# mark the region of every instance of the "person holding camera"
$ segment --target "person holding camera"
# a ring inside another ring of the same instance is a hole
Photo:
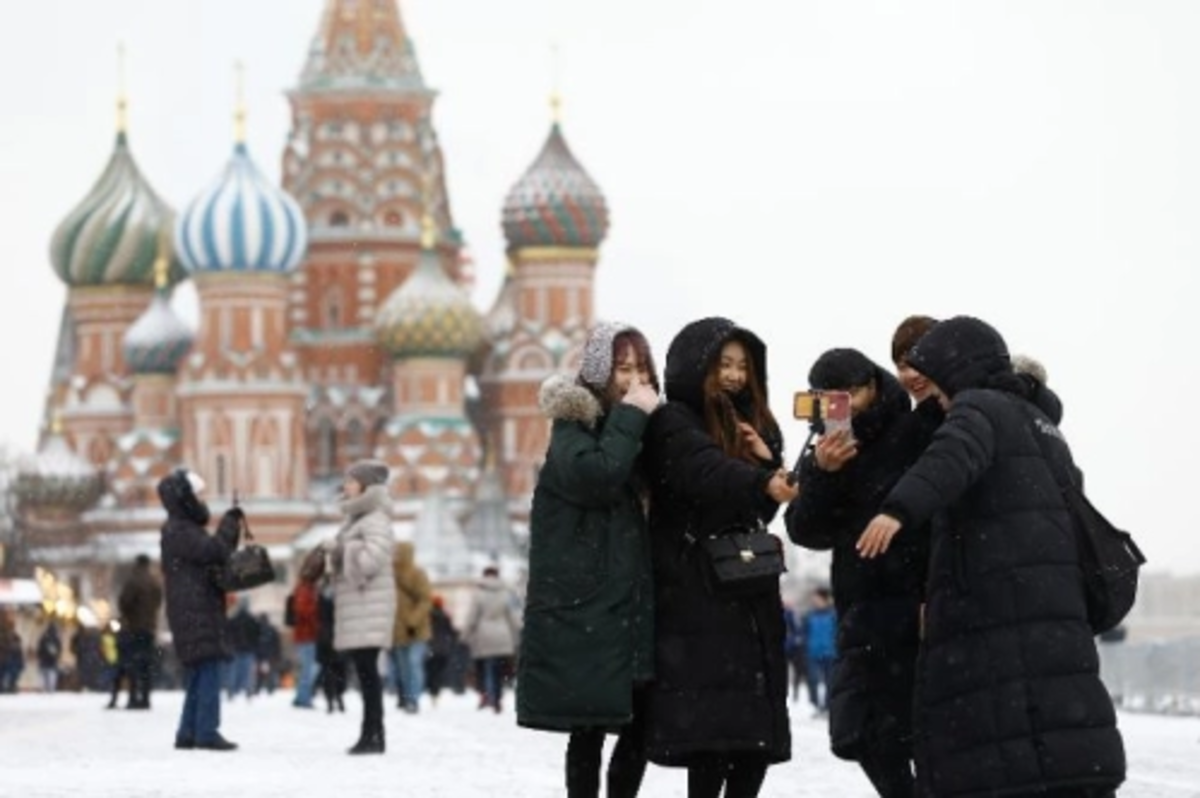
[[[529,728],[570,733],[565,760],[568,798],[594,798],[600,794],[601,761],[606,734],[613,729],[620,733],[607,766],[607,795],[611,798],[633,798],[639,790],[646,767],[644,747],[644,687],[653,675],[653,594],[645,507],[646,489],[639,461],[645,427],[659,405],[658,382],[649,344],[640,332],[624,324],[600,323],[588,334],[578,375],[551,376],[540,389],[540,407],[553,423],[546,461],[539,474],[532,505],[528,587],[517,684],[517,724]]]
[[[715,580],[705,542],[715,535],[736,535],[735,530],[756,531],[798,494],[782,463],[782,435],[768,405],[765,343],[753,333],[725,318],[705,318],[684,326],[669,346],[665,370],[666,403],[652,417],[645,438],[645,460],[650,488],[650,525],[655,585],[656,675],[649,694],[648,759],[660,765],[687,768],[689,798],[744,798],[759,794],[769,765],[791,759],[791,740],[788,713],[788,669],[784,647],[783,608],[777,579],[760,592],[729,596]]]
[[[855,548],[862,526],[876,514],[888,491],[923,451],[941,419],[936,407],[913,410],[908,395],[897,379],[856,349],[832,349],[822,354],[809,371],[809,385],[815,391],[849,393],[852,428],[821,435],[814,449],[802,458],[800,472],[801,493],[784,514],[789,536],[797,545],[814,550],[832,550],[831,583],[839,616],[836,655],[829,686],[830,738],[832,751],[840,758],[858,762],[879,795],[888,798],[914,796],[912,700],[919,638],[919,620],[928,560],[928,530],[916,529],[881,559],[863,560]]]
[[[175,741],[175,748],[232,751],[238,747],[219,734],[222,664],[232,656],[226,631],[225,593],[220,576],[232,553],[236,550],[245,518],[241,508],[232,507],[223,515],[214,536],[205,529],[211,513],[202,499],[206,483],[194,472],[180,468],[158,482],[157,491],[167,516],[161,535],[161,557],[167,618],[176,654],[184,670],[183,679],[186,694]]]
[[[1100,678],[1098,655],[1088,618],[1073,518],[1053,467],[1058,460],[1072,467],[1069,447],[1052,418],[1062,407],[1034,375],[1015,373],[1005,341],[992,326],[969,316],[940,321],[907,356],[908,362],[928,379],[948,414],[927,449],[883,499],[878,514],[863,528],[857,547],[865,562],[885,560],[932,520],[933,531],[925,631],[918,681],[918,771],[929,793],[945,797],[988,795],[1094,798],[1113,795],[1125,776],[1125,755],[1111,699]]]

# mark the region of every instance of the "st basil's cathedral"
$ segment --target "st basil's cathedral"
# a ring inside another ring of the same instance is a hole
[[[51,570],[82,601],[111,599],[136,553],[157,558],[162,511],[154,488],[160,478],[182,464],[204,474],[215,511],[239,499],[257,541],[267,546],[281,572],[275,595],[281,604],[299,558],[338,529],[337,493],[347,464],[370,455],[391,465],[395,536],[415,542],[419,562],[444,592],[469,583],[489,561],[519,578],[533,487],[550,431],[537,406],[538,389],[547,375],[576,366],[593,314],[593,277],[609,221],[605,198],[570,150],[556,119],[538,156],[505,197],[501,216],[509,268],[491,307],[477,309],[466,294],[472,276],[448,197],[443,154],[431,116],[435,95],[424,80],[396,0],[328,0],[298,83],[288,94],[293,122],[282,157],[282,187],[265,177],[239,131],[227,161],[212,181],[177,211],[156,192],[135,161],[121,103],[115,148],[99,179],[56,228],[50,246],[52,268],[68,288],[38,453],[21,466],[15,483],[27,559]],[[200,307],[196,330],[177,316],[170,301],[175,286],[192,279]]]

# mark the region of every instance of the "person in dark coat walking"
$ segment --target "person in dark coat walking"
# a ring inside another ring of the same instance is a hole
[[[238,544],[244,516],[239,508],[233,507],[224,514],[213,536],[204,528],[210,519],[210,511],[201,498],[204,488],[204,481],[195,472],[179,469],[164,477],[157,486],[158,494],[168,516],[162,530],[161,549],[167,616],[176,654],[184,670],[185,699],[175,741],[176,749],[234,750],[237,746],[219,734],[221,663],[229,658],[230,650],[226,637],[225,592],[220,583],[221,573]]]
[[[651,490],[650,525],[656,609],[655,620],[656,658],[648,712],[648,755],[652,763],[688,767],[689,797],[716,798],[724,787],[727,798],[757,796],[769,765],[791,758],[782,603],[778,588],[746,598],[725,598],[709,593],[701,551],[691,542],[735,525],[751,525],[772,520],[780,504],[797,496],[783,467],[781,434],[768,406],[765,343],[727,318],[706,318],[687,325],[670,344],[665,367],[666,404],[653,414],[646,434],[644,461]]]
[[[912,796],[915,788],[912,748],[912,702],[928,556],[928,527],[906,533],[884,556],[869,560],[860,557],[855,545],[863,527],[877,513],[887,493],[927,447],[944,414],[933,397],[914,408],[901,382],[857,350],[838,348],[825,351],[810,369],[809,386],[816,391],[845,391],[851,395],[852,436],[840,431],[821,436],[814,450],[805,455],[801,464],[801,496],[786,510],[787,529],[792,542],[812,550],[832,550],[831,581],[839,619],[835,663],[828,683],[830,722],[831,750],[840,758],[858,762],[880,797]]]
[[[948,413],[929,447],[883,500],[881,513],[867,525],[858,544],[863,557],[874,559],[933,518],[931,555],[924,643],[918,667],[917,768],[926,791],[936,796],[1072,796],[1080,798],[1111,795],[1125,778],[1125,755],[1111,699],[1100,679],[1096,645],[1089,624],[1072,518],[1043,447],[1060,463],[1071,464],[1070,448],[1050,416],[1061,409],[1034,377],[1014,373],[1006,344],[997,331],[977,318],[958,317],[939,323],[911,350],[907,361],[930,380]]]
[[[331,577],[327,575],[322,577],[319,585],[317,601],[318,620],[317,624],[316,655],[318,670],[316,682],[326,700],[327,713],[345,712],[344,696],[348,681],[348,664],[346,658],[334,647],[335,631],[335,611],[334,594]]]
[[[607,771],[607,796],[631,798],[637,794],[645,771],[643,689],[653,674],[653,601],[643,485],[637,466],[643,432],[659,402],[657,378],[648,342],[640,332],[626,325],[601,323],[592,330],[585,344],[579,374],[550,377],[540,389],[540,406],[553,423],[548,452],[534,492],[530,528],[529,578],[517,684],[517,723],[528,728],[571,732],[566,754],[566,785],[569,798],[593,798],[599,794],[602,750],[607,731],[620,731]]]
[[[448,685],[448,668],[459,639],[459,634],[444,607],[444,599],[439,595],[433,595],[431,601],[430,621],[431,635],[429,647],[429,655],[425,663],[425,681],[433,705],[436,706],[441,690]]]
[[[129,677],[129,696],[125,708],[136,710],[149,709],[152,677],[155,658],[158,615],[163,602],[163,592],[160,582],[151,571],[151,560],[146,554],[139,554],[135,559],[133,571],[117,598],[122,625],[119,633],[118,676],[114,681],[111,706],[115,705],[120,673]]]

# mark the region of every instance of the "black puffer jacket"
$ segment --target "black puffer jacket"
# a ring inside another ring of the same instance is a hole
[[[885,556],[864,560],[855,548],[859,535],[906,469],[921,455],[945,415],[932,399],[913,411],[908,395],[892,375],[875,366],[877,397],[871,407],[853,419],[854,436],[859,443],[858,455],[837,472],[822,471],[809,454],[801,463],[802,495],[789,506],[786,516],[789,537],[797,544],[813,550],[832,550],[832,585],[838,613],[838,657],[833,670],[830,692],[830,734],[833,753],[843,758],[861,760],[864,748],[884,726],[898,727],[902,739],[911,737],[913,689],[919,636],[919,615],[924,596],[929,547],[928,527],[907,530],[896,538]]]
[[[952,398],[952,407],[930,446],[885,499],[883,510],[911,528],[934,518],[925,637],[918,678],[918,770],[931,793],[940,796],[995,796],[1031,794],[1049,790],[1113,789],[1125,779],[1125,757],[1112,703],[1099,677],[1096,646],[1087,621],[1080,568],[1069,513],[1037,439],[1031,414],[1047,432],[1043,442],[1069,462],[1068,446],[1041,407],[1028,401],[1031,391],[1012,375],[1003,339],[982,321],[963,317],[942,322],[923,339],[908,360]]]
[[[159,483],[157,491],[168,516],[162,530],[161,551],[167,617],[176,653],[181,663],[187,665],[214,658],[227,658],[230,654],[226,637],[225,592],[218,585],[218,574],[238,544],[240,510],[233,509],[225,514],[215,535],[209,535],[205,528],[210,517],[208,508],[195,497],[184,471],[175,471]]]
[[[783,648],[783,614],[779,593],[738,600],[715,598],[706,589],[696,552],[684,541],[687,531],[701,537],[738,522],[772,518],[779,508],[764,490],[781,457],[778,429],[760,432],[777,453],[774,462],[757,465],[727,456],[707,432],[701,415],[704,375],[725,341],[736,335],[745,345],[765,386],[765,345],[756,337],[725,319],[706,319],[688,326],[674,339],[667,356],[665,374],[667,403],[652,415],[645,437],[644,460],[651,486],[650,534],[655,582],[655,681],[651,686],[648,716],[648,750],[651,761],[668,766],[687,766],[698,755],[735,752],[761,754],[769,763],[790,759],[791,744],[787,708],[787,668]]]

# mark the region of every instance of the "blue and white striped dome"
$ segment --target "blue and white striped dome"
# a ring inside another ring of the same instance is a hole
[[[282,273],[294,269],[303,258],[307,244],[307,229],[304,215],[296,201],[284,191],[271,184],[253,162],[244,143],[238,143],[224,173],[194,199],[179,218],[175,229],[176,248],[186,267],[193,273],[228,272]]]

